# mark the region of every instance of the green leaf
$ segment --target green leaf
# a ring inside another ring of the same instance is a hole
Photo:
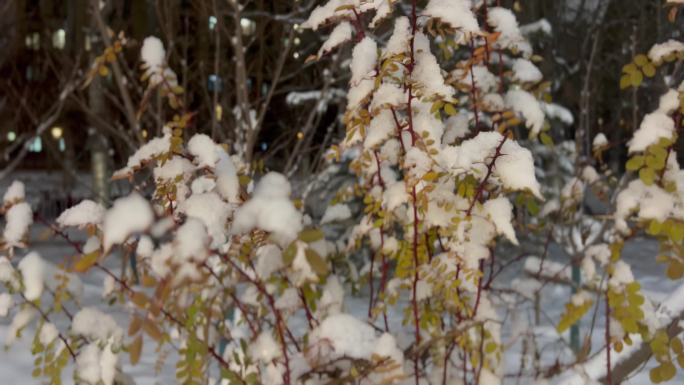
[[[643,82],[643,74],[639,71],[635,71],[637,72],[632,72],[630,75],[630,81],[632,86],[637,87]]]
[[[642,68],[644,75],[646,75],[646,77],[650,78],[654,77],[656,73],[656,69],[654,65],[649,63]]]
[[[328,266],[326,262],[317,252],[310,248],[306,248],[305,253],[306,257],[309,264],[317,275],[322,277],[328,274]]]
[[[315,242],[324,238],[324,233],[319,229],[312,228],[308,228],[299,233],[299,239],[307,243],[311,243]]]
[[[642,168],[639,172],[639,176],[640,178],[644,183],[645,184],[649,186],[654,184],[655,180],[655,173],[653,169],[651,168]]]
[[[454,116],[458,113],[454,106],[451,104],[447,103],[444,107],[444,111],[450,116]]]
[[[296,243],[292,243],[284,250],[283,255],[283,261],[286,266],[290,266],[293,261],[296,255],[297,250]]]
[[[543,144],[547,146],[552,147],[554,144],[553,140],[550,135],[549,136],[546,132],[542,132],[541,134],[540,132],[540,139]]]
[[[642,54],[638,54],[634,59],[634,63],[640,67],[642,67],[647,64],[649,63],[649,61],[646,55]]]
[[[645,160],[644,156],[638,155],[633,157],[626,163],[626,169],[629,171],[635,171],[640,169],[644,164]]]
[[[623,75],[620,80],[620,89],[623,90],[629,88],[631,85],[631,80],[630,76],[626,74],[627,75]]]
[[[83,273],[87,271],[94,265],[97,263],[99,255],[99,251],[95,251],[88,254],[83,255],[83,256],[74,266],[73,270],[78,273]]]

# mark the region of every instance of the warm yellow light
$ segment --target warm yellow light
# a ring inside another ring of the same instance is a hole
[[[298,140],[302,140],[304,137],[304,133],[300,131],[297,134],[297,138]]]
[[[55,126],[51,128],[51,135],[54,139],[58,139],[62,137],[63,133],[63,129],[62,128],[58,126]]]
[[[147,130],[143,129],[141,133],[143,138],[147,138],[148,134]]]

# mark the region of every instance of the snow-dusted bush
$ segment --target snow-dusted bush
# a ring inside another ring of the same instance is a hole
[[[0,294],[0,316],[12,314],[7,346],[24,330],[34,330],[35,374],[57,384],[70,360],[77,383],[110,385],[127,381],[121,370],[124,353],[134,365],[140,360],[144,344],[156,343],[159,363],[168,358],[163,349],[173,350],[178,383],[277,384],[464,384],[500,385],[506,378],[505,364],[519,338],[535,346],[538,330],[527,334],[500,311],[534,298],[549,281],[571,281],[566,265],[530,257],[521,266],[526,278],[502,283],[498,274],[518,258],[497,264],[496,249],[513,250],[530,230],[548,231],[580,263],[585,279],[556,323],[558,339],[596,304],[605,304],[605,350],[588,363],[562,355],[545,360],[554,366],[520,367],[517,377],[538,384],[563,371],[562,383],[589,383],[612,375],[625,345],[648,344],[660,365],[651,374],[655,382],[674,376],[674,359],[684,361],[681,339],[668,333],[683,307],[678,294],[664,310],[645,298],[621,252],[625,240],[642,227],[659,239],[671,279],[684,275],[681,241],[684,236],[684,178],[672,147],[681,125],[681,89],[667,92],[630,141],[628,169],[639,172],[638,180],[627,175],[619,183],[601,168],[567,166],[573,150],[562,144],[551,151],[568,151],[568,157],[559,157],[563,185],[554,189],[547,177],[553,170],[536,170],[534,155],[550,144],[546,116],[558,117],[557,109],[538,101],[549,95],[531,48],[512,11],[487,1],[449,0],[409,1],[332,0],[314,9],[304,26],[332,31],[316,57],[335,53],[337,47],[352,42],[345,139],[329,151],[330,158],[349,158],[358,183],[326,209],[320,224],[352,219],[354,214],[344,200],[358,195],[364,203],[363,215],[344,244],[327,240],[294,198],[289,180],[275,171],[260,176],[207,135],[184,133],[193,115],[184,111],[175,74],[167,65],[162,41],[147,37],[141,51],[147,85],[146,98],[158,89],[175,117],[165,125],[162,136],[148,140],[113,177],[129,179],[151,167],[147,182],[107,208],[87,200],[63,212],[51,229],[77,251],[56,266],[33,251],[21,256],[16,250],[26,249],[32,214],[19,181],[5,193],[2,209],[6,221],[1,244],[0,279],[8,291]],[[102,295],[108,303],[131,314],[124,326],[104,307],[83,306],[80,276],[95,271],[103,274]],[[681,54],[681,45],[671,42],[654,47],[648,58],[635,60],[644,73]],[[614,194],[612,216],[589,217],[582,208],[589,187],[598,195]],[[136,274],[114,272],[108,260],[134,257]],[[361,313],[349,303],[350,289],[361,283],[365,301]],[[365,248],[370,258],[356,267],[347,255]],[[599,136],[593,141],[597,155],[610,144]],[[84,231],[85,243],[70,238],[74,231]],[[383,27],[392,31],[386,40],[374,33]],[[530,348],[538,361],[543,348]]]

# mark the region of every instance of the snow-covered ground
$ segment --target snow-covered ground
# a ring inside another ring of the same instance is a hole
[[[553,364],[558,356],[569,360],[570,352],[567,342],[559,339],[553,323],[557,321],[569,296],[569,288],[557,285],[547,285],[542,293],[541,306],[543,313],[539,326],[534,328],[538,343],[546,347],[541,358],[543,365]],[[664,278],[663,267],[655,263],[657,243],[638,239],[625,247],[625,258],[632,266],[645,294],[655,302],[661,301],[677,287],[677,283]],[[156,362],[159,355],[153,342],[146,338],[140,363],[134,367],[129,365],[127,356],[122,354],[123,371],[132,377],[137,385],[175,384],[175,354],[165,345],[168,355],[163,363]],[[33,361],[30,351],[32,330],[28,330],[11,348],[0,351],[0,374],[3,379],[11,379],[11,383],[17,385],[28,385],[39,384],[40,380],[32,377]],[[121,327],[126,327],[129,314],[125,308],[109,306],[101,300],[102,283],[105,277],[104,273],[93,269],[83,280],[84,288],[83,306],[93,306],[106,309],[118,322]],[[504,342],[534,324],[530,306],[516,308],[512,311],[500,311],[505,317]],[[54,262],[74,253],[68,244],[53,240],[33,242],[32,249],[40,252],[43,257]],[[521,360],[521,344],[518,340],[505,354],[507,378],[504,383],[525,385],[528,381],[517,378]],[[346,305],[347,311],[361,318],[365,317],[367,309],[367,298],[361,297],[348,298]],[[603,343],[603,319],[602,310],[598,310],[592,340],[592,351],[599,349]],[[650,364],[626,383],[636,385],[650,383],[647,369],[654,364]],[[513,268],[497,279],[498,287],[505,287],[520,273]],[[5,344],[10,318],[0,319],[0,343]],[[390,325],[392,330],[402,329],[400,313],[390,313]],[[590,328],[592,312],[582,320],[581,331],[585,334]],[[71,365],[63,371],[64,384],[73,384],[71,377],[72,369]],[[120,267],[120,263],[116,257],[110,257],[106,264],[116,272]],[[303,329],[304,320],[293,319],[293,330]],[[39,238],[43,230],[34,225],[33,238]],[[680,374],[670,383],[684,383],[684,375]],[[403,337],[400,332],[399,339],[412,337],[408,331]],[[57,323],[62,331],[67,325]],[[301,320],[302,325],[296,325]]]

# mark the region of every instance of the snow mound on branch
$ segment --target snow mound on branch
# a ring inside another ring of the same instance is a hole
[[[141,58],[145,64],[150,70],[154,71],[158,71],[163,65],[165,61],[166,52],[163,44],[159,38],[151,36],[144,39],[143,44],[141,50]]]
[[[595,149],[601,148],[609,144],[608,140],[604,133],[598,133],[594,138],[594,139],[592,143],[592,148]]]
[[[660,98],[659,107],[657,110],[645,116],[638,130],[634,133],[633,137],[629,142],[629,153],[645,151],[650,146],[657,143],[661,139],[672,139],[675,133],[675,125],[673,119],[668,115],[679,107],[679,93],[671,89]]]
[[[18,266],[18,270],[21,272],[22,278],[22,282],[24,286],[24,295],[28,301],[33,301],[40,298],[44,289],[45,283],[45,279],[47,267],[45,262],[37,252],[31,252],[22,259]]]
[[[536,83],[542,80],[543,76],[540,70],[530,61],[526,59],[519,58],[514,60],[512,68],[513,72],[513,76],[515,80],[526,83]]]
[[[351,211],[348,205],[344,204],[335,204],[337,205],[328,206],[321,220],[321,224],[331,223],[330,222],[343,220],[351,218]]]
[[[651,61],[658,63],[662,62],[665,58],[665,57],[678,52],[684,51],[684,43],[671,39],[666,42],[654,45],[649,51],[648,56]]]
[[[377,147],[382,144],[391,137],[393,132],[396,130],[393,116],[391,110],[382,110],[380,113],[373,117],[366,132],[366,137],[364,141],[364,149],[372,149]]]
[[[71,326],[71,330],[74,334],[82,336],[90,340],[102,342],[108,341],[110,338],[118,343],[122,341],[123,335],[123,331],[116,322],[113,317],[93,307],[85,307],[74,315]]]
[[[345,356],[357,359],[362,359],[370,357],[375,347],[377,339],[374,329],[371,326],[349,314],[340,313],[330,316],[323,320],[319,326],[311,332],[309,339],[312,352],[322,353],[329,351],[329,355],[323,360],[331,360],[335,358]],[[324,357],[316,357],[319,359]]]
[[[26,235],[30,226],[33,222],[33,217],[31,208],[29,204],[25,202],[20,202],[20,203],[12,205],[5,214],[6,225],[3,234],[4,240],[8,247],[24,247],[22,240]]]
[[[363,79],[367,78],[370,73],[374,72],[377,62],[377,44],[371,37],[366,37],[354,47],[350,66],[352,75],[351,76],[351,84],[355,85],[360,83]]]
[[[112,208],[108,210],[104,218],[103,229],[104,249],[106,253],[113,245],[122,243],[132,234],[146,230],[154,222],[154,214],[147,200],[135,192],[128,196],[116,200]]]
[[[352,39],[352,27],[350,23],[345,21],[337,25],[333,30],[328,38],[320,48],[318,52],[318,58],[333,50],[342,44]]]
[[[219,160],[219,152],[224,150],[220,146],[215,143],[210,137],[204,134],[196,134],[188,141],[188,150],[192,156],[193,155],[198,166],[203,167],[208,167],[213,168]]]
[[[288,180],[281,174],[271,172],[263,177],[257,185],[252,198],[239,208],[235,213],[232,230],[234,234],[245,233],[257,228],[270,232],[275,237],[277,242],[282,245],[287,245],[297,237],[302,228],[302,216],[289,199],[291,189]]]
[[[3,201],[5,205],[7,205],[25,199],[25,186],[21,181],[15,180],[6,191],[3,197]]]
[[[429,43],[427,37],[421,33],[417,33],[414,41],[415,57],[416,63],[412,75],[413,79],[422,86],[421,92],[424,97],[428,97],[436,95],[446,98],[451,97],[454,92],[453,88],[445,84],[441,69],[436,58],[430,51]]]
[[[520,146],[517,142],[511,139],[506,139],[501,148],[501,154],[494,163],[493,175],[499,179],[505,188],[512,190],[528,190],[539,199],[543,199],[538,181],[536,180],[534,162],[532,155],[529,150]],[[474,138],[465,141],[459,146],[446,146],[442,151],[439,157],[440,164],[445,168],[459,174],[463,170],[475,173],[480,178],[484,178],[486,171],[486,166],[481,160],[486,159],[485,163],[490,163],[504,137],[497,132],[482,132]]]
[[[513,207],[508,198],[504,197],[497,197],[499,198],[487,200],[484,205],[484,211],[492,221],[496,228],[497,233],[506,237],[509,241],[515,245],[518,245],[518,241],[515,234],[515,231],[512,225],[513,215]]]
[[[522,90],[511,90],[506,93],[505,98],[505,103],[507,107],[522,115],[526,123],[526,127],[530,129],[530,137],[536,137],[544,126],[544,113],[539,102],[532,94]]]
[[[395,20],[393,33],[387,43],[384,54],[388,57],[406,52],[409,50],[410,44],[411,31],[409,19],[403,15]]]
[[[57,219],[58,224],[63,227],[71,226],[78,227],[89,225],[97,225],[101,224],[104,218],[106,210],[102,205],[91,200],[83,200],[82,202],[64,211]]]
[[[453,28],[461,31],[465,33],[476,32],[480,30],[477,20],[471,9],[472,5],[471,0],[430,0],[423,12],[423,15],[432,18],[438,19]]]
[[[191,195],[187,200],[181,203],[179,210],[189,217],[198,219],[203,223],[212,239],[211,246],[216,247],[226,242],[225,225],[231,213],[231,206],[220,198],[217,193],[209,192],[211,193],[195,194]]]
[[[301,25],[305,28],[310,28],[316,31],[321,25],[334,18],[352,14],[351,10],[343,10],[335,11],[340,7],[347,5],[354,5],[354,0],[330,0],[324,5],[317,6],[311,13],[308,19]]]
[[[386,106],[396,107],[407,102],[407,95],[405,91],[401,89],[398,85],[390,83],[382,83],[374,93],[370,108],[373,111]]]
[[[167,133],[164,136],[155,138],[151,140],[141,147],[128,159],[127,166],[115,172],[112,179],[122,178],[139,168],[144,164],[152,160],[162,154],[169,151],[171,141],[171,135]]]
[[[530,44],[523,36],[518,25],[517,19],[511,10],[500,7],[492,7],[488,12],[488,16],[487,21],[496,31],[502,33],[496,43],[496,44],[506,48],[520,51],[526,58],[532,54],[532,49]]]
[[[194,168],[193,164],[188,160],[182,157],[178,156],[174,156],[163,164],[157,167],[153,171],[154,177],[156,180],[171,181],[175,180],[175,178],[179,176],[183,176],[187,173],[191,172]]]

